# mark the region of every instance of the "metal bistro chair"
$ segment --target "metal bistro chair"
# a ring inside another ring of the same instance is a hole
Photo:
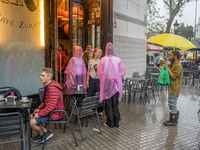
[[[140,92],[140,96],[139,101],[141,98],[144,106],[145,106],[146,97],[145,99],[146,96],[149,102],[149,100],[147,92],[148,87],[149,83],[149,79],[144,80],[146,81],[138,81],[139,84],[131,84],[131,91],[134,92],[134,98],[132,99],[135,99],[135,96],[136,92]],[[144,94],[145,102],[142,95],[144,91],[145,95]]]
[[[38,91],[39,97],[42,104],[43,101],[43,88],[39,88]],[[56,122],[55,124],[55,129],[57,129]],[[59,124],[59,128],[61,129],[61,124]],[[46,123],[45,128],[47,125]]]
[[[10,88],[14,88],[12,87],[0,87],[0,95],[2,95],[6,94],[6,93]]]
[[[76,115],[77,117],[80,129],[82,141],[84,141],[83,136],[80,120],[80,118],[85,117],[91,115],[93,116],[93,118],[95,129],[96,127],[96,122],[95,124],[94,114],[96,114],[99,128],[100,132],[100,135],[101,133],[102,135],[101,130],[98,114],[97,109],[99,101],[99,97],[98,95],[96,96],[88,97],[83,100],[82,103],[81,107],[79,107],[77,108],[76,106],[76,111],[74,111],[73,115]]]
[[[183,71],[183,78],[185,85],[187,85],[189,81],[190,84],[190,72],[188,71]]]
[[[66,123],[67,125],[68,123],[71,130],[72,134],[74,138],[74,140],[77,146],[78,146],[78,144],[73,130],[70,121],[71,123],[71,118],[76,108],[76,103],[77,103],[75,98],[74,97],[70,99],[70,102],[69,100],[67,104],[67,108],[66,112],[65,110],[53,110],[51,113],[49,121],[46,121],[47,125],[48,123],[47,131],[49,131],[50,122],[51,123],[64,123],[64,129],[63,133],[65,133]],[[64,112],[63,119],[64,117],[64,121],[62,120],[55,121],[51,121],[52,115],[52,114],[57,111],[58,112]],[[44,149],[46,141],[46,137],[45,140],[43,144],[43,149]]]
[[[14,113],[6,113],[0,114],[0,144],[4,144],[16,142],[21,142],[21,149],[23,150],[27,149],[25,147],[25,138],[24,133],[23,122],[22,115],[20,113],[16,112]],[[14,138],[15,137],[20,137],[20,139],[6,141],[1,142],[2,140],[10,138]]]
[[[141,78],[141,75],[140,77],[139,72],[133,72],[133,76],[131,77],[136,78]]]

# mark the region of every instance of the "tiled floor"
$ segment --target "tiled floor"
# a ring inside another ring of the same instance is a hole
[[[87,150],[98,149],[117,149],[144,150],[165,150],[198,150],[200,147],[200,123],[198,117],[197,112],[200,107],[200,92],[195,90],[194,88],[188,88],[185,84],[182,88],[181,94],[178,99],[178,109],[180,113],[178,125],[176,126],[170,126],[170,127],[163,125],[163,121],[168,120],[169,118],[169,111],[167,99],[168,98],[168,94],[166,90],[160,92],[160,97],[159,99],[156,93],[156,102],[152,97],[149,91],[150,99],[150,103],[147,103],[145,107],[141,102],[138,101],[139,97],[136,96],[135,100],[128,100],[128,95],[125,99],[123,94],[123,98],[119,105],[121,115],[120,128],[109,128],[102,125],[106,120],[105,114],[100,118],[102,133],[100,136],[99,132],[92,130],[94,126],[91,116],[89,119],[89,127],[85,127],[85,122],[82,128],[84,138],[84,142],[81,141],[80,131],[78,125],[72,121],[72,126],[79,145],[78,147],[76,146],[71,133],[68,126],[67,127],[66,133],[63,133],[63,129],[54,129],[54,125],[51,125],[51,131],[55,134],[52,138],[47,141],[45,149],[50,150],[81,149]],[[5,145],[0,145],[0,149],[20,149],[20,142],[19,144]],[[38,150],[42,149],[42,145],[38,145],[32,142],[32,150]],[[28,142],[26,139],[26,145],[28,150]],[[35,134],[33,131],[33,137]],[[27,140],[27,134],[26,137]]]

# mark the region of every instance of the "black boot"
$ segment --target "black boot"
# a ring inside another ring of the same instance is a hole
[[[177,114],[174,114],[170,113],[170,121],[165,121],[164,124],[168,126],[175,126],[177,124],[178,118],[177,120],[178,116],[178,112]]]

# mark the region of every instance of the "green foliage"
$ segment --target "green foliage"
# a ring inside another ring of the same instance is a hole
[[[172,23],[176,15],[179,15],[179,17],[182,16],[183,9],[186,4],[192,1],[195,1],[193,0],[163,0],[163,1],[165,5],[165,7],[168,11],[168,16],[169,14],[167,21],[167,27],[165,31],[166,33],[170,33],[170,28],[171,30]]]
[[[164,18],[164,16],[160,16],[159,11],[160,11],[160,7],[159,9],[155,0],[147,0],[147,8],[148,6],[147,13],[147,33],[150,34],[159,33],[160,31],[164,31],[165,27],[165,22],[163,18]]]
[[[165,33],[170,33],[170,30],[175,17],[176,16],[178,15],[180,18],[183,14],[184,6],[188,3],[192,1],[197,1],[195,0],[163,0],[163,1],[165,5],[165,10],[166,8],[168,12],[169,13],[164,16],[160,16],[159,12],[160,8],[158,8],[156,1],[159,1],[157,0],[147,0],[147,34],[153,34],[158,33],[165,30]],[[165,18],[166,16],[167,18],[167,19]]]
[[[186,39],[191,40],[191,37],[193,37],[193,27],[191,26],[186,26],[186,27],[183,25],[182,25],[178,27],[177,35],[179,35],[186,38]]]

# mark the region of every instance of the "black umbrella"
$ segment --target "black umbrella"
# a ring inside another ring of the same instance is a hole
[[[196,60],[197,58],[197,51],[200,51],[200,41],[198,40],[194,41],[190,41],[197,47],[195,48],[189,49],[188,51],[194,52],[195,50],[196,54]]]

